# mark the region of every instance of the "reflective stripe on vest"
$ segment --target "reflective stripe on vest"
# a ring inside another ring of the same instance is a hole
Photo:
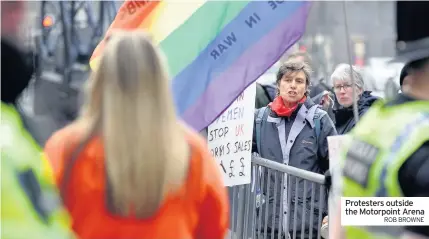
[[[404,231],[403,227],[381,226],[360,227],[356,227],[348,226],[349,227],[345,227],[346,234],[346,238],[349,239],[397,239]]]
[[[1,189],[2,195],[2,206],[1,221],[2,223],[1,238],[54,238],[52,239],[72,238],[73,234],[70,229],[70,219],[67,212],[60,204],[58,192],[54,184],[52,171],[48,162],[42,156],[41,150],[32,138],[30,134],[24,129],[20,116],[13,106],[1,103],[1,147],[2,165],[1,169],[2,181]]]
[[[424,114],[419,117],[414,121],[406,125],[399,136],[396,139],[390,150],[390,153],[384,158],[382,172],[380,176],[379,181],[381,184],[376,194],[377,197],[387,197],[389,196],[385,182],[387,177],[387,173],[389,165],[392,164],[401,148],[406,142],[414,132],[413,131],[421,129],[422,125],[429,125],[429,112],[428,114]],[[416,125],[419,126],[421,127],[416,127]]]

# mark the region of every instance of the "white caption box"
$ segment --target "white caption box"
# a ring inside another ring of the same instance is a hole
[[[413,225],[418,226],[429,225],[429,198],[421,197],[341,197],[341,224],[344,226],[400,226]]]

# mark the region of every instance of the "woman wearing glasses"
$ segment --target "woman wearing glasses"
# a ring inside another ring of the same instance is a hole
[[[379,99],[379,98],[372,95],[370,91],[364,91],[364,81],[362,76],[356,68],[347,64],[339,64],[331,76],[331,80],[335,94],[337,103],[334,108],[335,124],[338,135],[349,133],[356,124],[353,113],[353,87],[355,87],[358,107],[359,118],[362,117],[375,101]],[[323,238],[328,238],[328,217],[325,217],[322,222],[321,234]],[[355,82],[352,84],[351,74],[352,74]]]
[[[348,133],[356,124],[353,113],[353,87],[355,87],[358,106],[359,117],[362,117],[363,115],[378,98],[372,95],[370,91],[364,91],[364,81],[362,76],[354,66],[352,66],[352,71],[349,64],[339,64],[331,76],[331,82],[333,83],[335,95],[338,103],[334,111],[336,128],[339,135]],[[351,74],[353,74],[355,85],[352,84]]]

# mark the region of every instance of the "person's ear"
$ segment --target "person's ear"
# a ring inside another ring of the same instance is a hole
[[[403,86],[408,85],[410,82],[412,78],[409,74],[408,76],[406,76],[403,80]]]
[[[276,82],[276,96],[279,96],[280,95],[280,91],[279,82]]]

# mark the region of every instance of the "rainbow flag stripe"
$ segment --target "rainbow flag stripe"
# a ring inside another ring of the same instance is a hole
[[[126,1],[121,7],[107,34],[113,29],[130,29],[143,28],[150,32],[155,40],[167,57],[169,72],[173,77],[172,82],[172,90],[177,109],[182,118],[196,130],[200,130],[206,127],[223,112],[244,89],[253,82],[281,57],[286,50],[299,40],[305,31],[306,21],[311,3],[304,1],[204,1],[184,2],[166,1],[156,2]],[[93,70],[104,46],[104,39],[97,47],[91,59],[91,66]]]

